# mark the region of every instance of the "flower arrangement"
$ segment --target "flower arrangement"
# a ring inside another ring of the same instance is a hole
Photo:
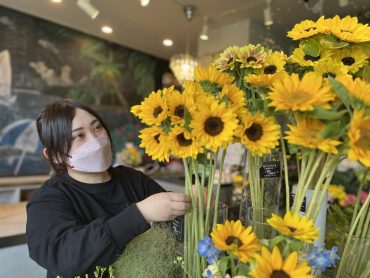
[[[252,209],[264,208],[271,197],[266,197],[268,182],[260,175],[264,157],[275,154],[277,147],[281,147],[284,167],[287,170],[287,154],[298,156],[298,183],[291,203],[288,173],[285,169],[286,215],[282,220],[275,214],[268,220],[269,224],[283,234],[283,238],[266,239],[260,236],[260,242],[270,242],[261,247],[262,252],[247,269],[251,270],[256,265],[266,264],[269,272],[286,265],[286,273],[303,273],[309,277],[309,267],[297,261],[299,250],[295,243],[285,237],[312,243],[318,231],[307,224],[316,221],[338,164],[347,157],[362,164],[366,169],[363,180],[365,180],[370,166],[370,100],[369,96],[370,86],[370,26],[358,23],[355,17],[335,17],[326,19],[322,16],[317,22],[306,20],[296,25],[287,35],[300,43],[289,58],[282,52],[268,50],[260,45],[233,46],[226,49],[209,68],[195,68],[195,80],[185,82],[182,93],[172,87],[151,93],[140,105],[134,106],[131,110],[147,127],[140,131],[141,145],[152,158],[167,161],[171,155],[183,159],[185,171],[185,193],[192,197],[193,208],[185,217],[184,254],[184,270],[189,277],[199,277],[207,265],[206,258],[216,255],[214,250],[201,252],[202,258],[195,252],[198,242],[212,230],[211,235],[215,248],[227,253],[227,263],[220,263],[221,275],[230,267],[235,276],[237,269],[245,269],[240,264],[250,260],[250,256],[240,257],[242,242],[254,243],[259,233],[248,228],[244,229],[240,224],[225,222],[226,228],[218,225],[218,204],[224,159],[228,144],[241,141],[247,151],[247,159],[250,200]],[[347,242],[344,252],[349,248],[351,238],[354,234],[369,237],[370,199],[368,195],[361,206],[360,197],[365,182],[360,182]],[[273,277],[262,268],[251,272],[251,277]],[[301,212],[308,190],[312,190],[312,196],[305,209]],[[346,261],[342,259],[339,266],[337,277],[341,275]],[[264,222],[263,214],[253,214],[256,221]],[[294,224],[303,225],[303,234],[299,233]],[[370,268],[365,266],[361,271],[369,274]],[[278,119],[286,121],[286,125],[278,125]],[[203,245],[211,245],[210,240],[206,238]],[[321,258],[328,252],[320,250]],[[227,235],[235,230],[236,237]],[[212,192],[215,196],[214,206],[212,200]],[[234,266],[236,256],[239,264]],[[304,218],[300,218],[299,213],[305,214]],[[281,168],[276,171],[278,178]],[[194,182],[195,191],[191,190]]]
[[[117,152],[116,160],[120,161],[126,165],[133,166],[139,166],[142,162],[142,151],[138,148],[132,143],[131,142],[127,142],[122,150],[118,153]]]
[[[218,224],[211,233],[211,237],[207,236],[202,239],[198,244],[198,252],[201,256],[206,258],[209,264],[203,273],[203,277],[212,278],[235,277],[241,278],[246,277],[264,278],[267,277],[278,277],[305,278],[314,277],[311,273],[311,268],[320,273],[324,272],[327,268],[336,266],[336,262],[339,258],[336,252],[336,248],[329,250],[315,248],[310,252],[305,252],[307,244],[312,244],[314,239],[318,238],[318,228],[313,227],[313,221],[298,215],[298,212],[292,215],[290,211],[282,218],[274,214],[267,221],[269,225],[278,231],[281,235],[277,236],[270,240],[263,239],[259,239],[252,230],[252,227],[244,227],[240,221],[227,221],[223,224]]]

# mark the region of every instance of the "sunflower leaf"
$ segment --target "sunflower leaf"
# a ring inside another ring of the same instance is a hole
[[[269,243],[271,249],[275,246],[279,244],[281,242],[285,240],[285,237],[283,236],[278,236],[274,238],[270,241],[270,245]]]
[[[229,259],[229,257],[222,257],[217,263],[219,269],[222,275],[222,277],[225,275],[228,269]]]
[[[288,144],[288,151],[290,155],[297,153],[299,151],[299,147],[298,145]]]
[[[359,47],[360,45],[365,52],[370,52],[370,41],[367,42],[359,43]]]
[[[304,53],[307,55],[314,57],[318,57],[320,54],[320,45],[316,40],[312,39],[308,40],[308,41],[304,47]]]
[[[363,67],[362,76],[362,80],[368,83],[370,83],[370,65],[368,64]]]
[[[161,127],[164,132],[168,132],[171,131],[171,122],[170,118],[166,118],[165,120],[161,122]]]
[[[324,48],[329,49],[336,49],[345,47],[349,45],[349,43],[341,41],[334,36],[330,35],[324,35],[319,41],[320,45]]]
[[[198,154],[196,159],[198,163],[206,167],[208,166],[208,161],[206,155],[203,153],[199,153],[201,154]]]
[[[353,105],[353,101],[349,95],[347,90],[345,86],[341,83],[331,77],[328,78],[330,84],[332,88],[336,94],[341,100],[348,110],[350,106]]]
[[[190,123],[192,119],[192,117],[188,110],[185,107],[184,111],[185,127],[186,128],[189,130],[191,130],[190,125]]]
[[[347,110],[335,111],[334,109],[330,110],[324,109],[324,108],[320,106],[316,106],[312,112],[308,113],[309,116],[315,118],[323,120],[338,120],[342,118],[347,112]]]
[[[324,138],[332,138],[338,136],[340,132],[341,133],[344,128],[344,125],[342,121],[333,121],[326,125],[326,127],[320,132],[320,136],[321,136]]]

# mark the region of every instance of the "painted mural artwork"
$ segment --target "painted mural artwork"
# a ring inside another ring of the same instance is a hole
[[[75,98],[90,106],[98,112],[108,124],[110,130],[113,136],[113,143],[117,150],[128,141],[135,142],[139,128],[138,124],[129,112],[129,107],[138,103],[150,92],[160,87],[162,74],[168,70],[167,62],[158,58],[81,33],[77,31],[67,28],[0,6],[0,177],[39,175],[48,174],[50,170],[48,163],[42,154],[43,147],[38,137],[35,121],[44,106],[52,101],[63,98]]]

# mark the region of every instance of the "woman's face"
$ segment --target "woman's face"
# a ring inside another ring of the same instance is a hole
[[[84,110],[76,107],[76,112],[74,117],[72,121],[72,138],[71,147],[69,152],[72,152],[85,143],[90,140],[97,137],[107,136],[107,132],[101,124],[100,121],[91,114]]]

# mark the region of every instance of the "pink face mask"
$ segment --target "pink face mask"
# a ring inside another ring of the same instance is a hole
[[[74,170],[84,172],[102,172],[106,170],[111,166],[112,162],[112,156],[110,140],[108,136],[104,136],[102,137],[98,137],[90,140],[85,143],[69,154],[71,156],[68,163],[72,168]]]

